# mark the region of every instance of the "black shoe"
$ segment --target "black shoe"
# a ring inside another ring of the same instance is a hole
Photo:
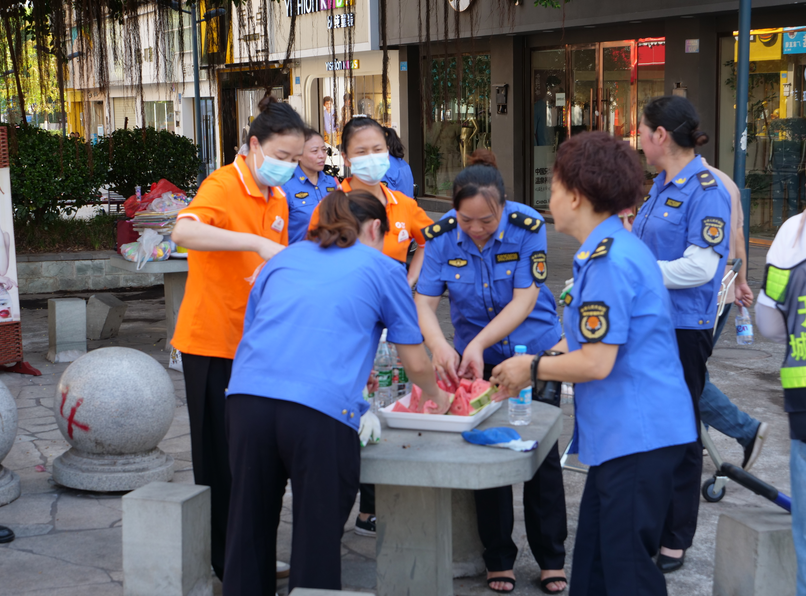
[[[372,515],[366,520],[361,520],[359,515],[356,520],[354,532],[358,535],[372,537],[376,536],[376,515]]]
[[[10,543],[15,539],[15,535],[13,531],[9,528],[4,526],[0,526],[0,544],[5,543]]]
[[[678,558],[671,557],[661,554],[658,555],[657,561],[657,565],[663,574],[671,573],[678,570],[683,566],[685,557],[685,551],[682,556]]]
[[[765,440],[768,428],[768,424],[764,422],[760,422],[755,436],[752,441],[744,450],[744,458],[742,463],[742,467],[745,471],[749,471],[758,458],[759,456]]]

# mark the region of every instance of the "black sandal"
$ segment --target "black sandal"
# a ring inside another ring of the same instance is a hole
[[[513,592],[516,586],[516,580],[513,578],[502,576],[487,578],[488,588],[495,592],[507,594]],[[512,588],[508,590],[504,589],[496,589],[491,587],[491,583],[502,582],[511,584]]]
[[[541,580],[540,585],[541,591],[547,594],[559,594],[567,589],[568,583],[568,579],[565,577],[558,576],[556,577],[551,577]],[[565,587],[559,590],[553,591],[548,589],[548,585],[556,582],[563,582],[567,585]]]

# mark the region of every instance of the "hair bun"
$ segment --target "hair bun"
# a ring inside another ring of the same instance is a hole
[[[696,146],[701,146],[706,144],[709,140],[708,134],[701,130],[696,129],[690,135],[695,147]]]
[[[469,165],[479,165],[490,166],[497,169],[497,163],[495,155],[491,150],[485,149],[477,149],[468,157]]]
[[[281,103],[276,97],[270,94],[266,94],[260,101],[258,105],[259,112],[265,112],[272,104],[276,104]]]

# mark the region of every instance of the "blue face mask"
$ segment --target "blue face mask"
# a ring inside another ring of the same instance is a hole
[[[255,166],[255,174],[258,182],[267,186],[281,186],[290,180],[296,170],[297,164],[293,162],[288,162],[279,160],[266,156],[263,152],[261,147],[260,151],[264,158],[262,163],[259,168]],[[256,163],[256,155],[254,159]]]
[[[366,184],[373,185],[380,183],[390,167],[389,156],[388,152],[360,156],[350,159],[350,164],[351,174]]]

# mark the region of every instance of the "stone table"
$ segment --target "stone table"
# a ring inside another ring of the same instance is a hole
[[[163,274],[164,279],[165,305],[167,336],[166,343],[169,344],[173,335],[178,314],[184,294],[188,273],[188,264],[186,259],[169,259],[164,261],[148,262],[142,269],[137,270],[136,263],[126,260],[116,253],[110,259],[110,264],[114,267],[136,273]]]
[[[532,478],[562,431],[562,414],[561,409],[539,403],[533,403],[532,424],[516,428],[523,439],[539,441],[539,448],[529,453],[472,445],[463,440],[460,434],[454,433],[390,429],[384,424],[381,443],[362,449],[361,482],[376,484],[377,545],[377,596],[396,596],[400,594],[416,594],[420,596],[453,596],[452,493],[454,489],[475,490],[521,483]],[[505,403],[496,413],[479,425],[480,429],[509,425],[507,408]]]

